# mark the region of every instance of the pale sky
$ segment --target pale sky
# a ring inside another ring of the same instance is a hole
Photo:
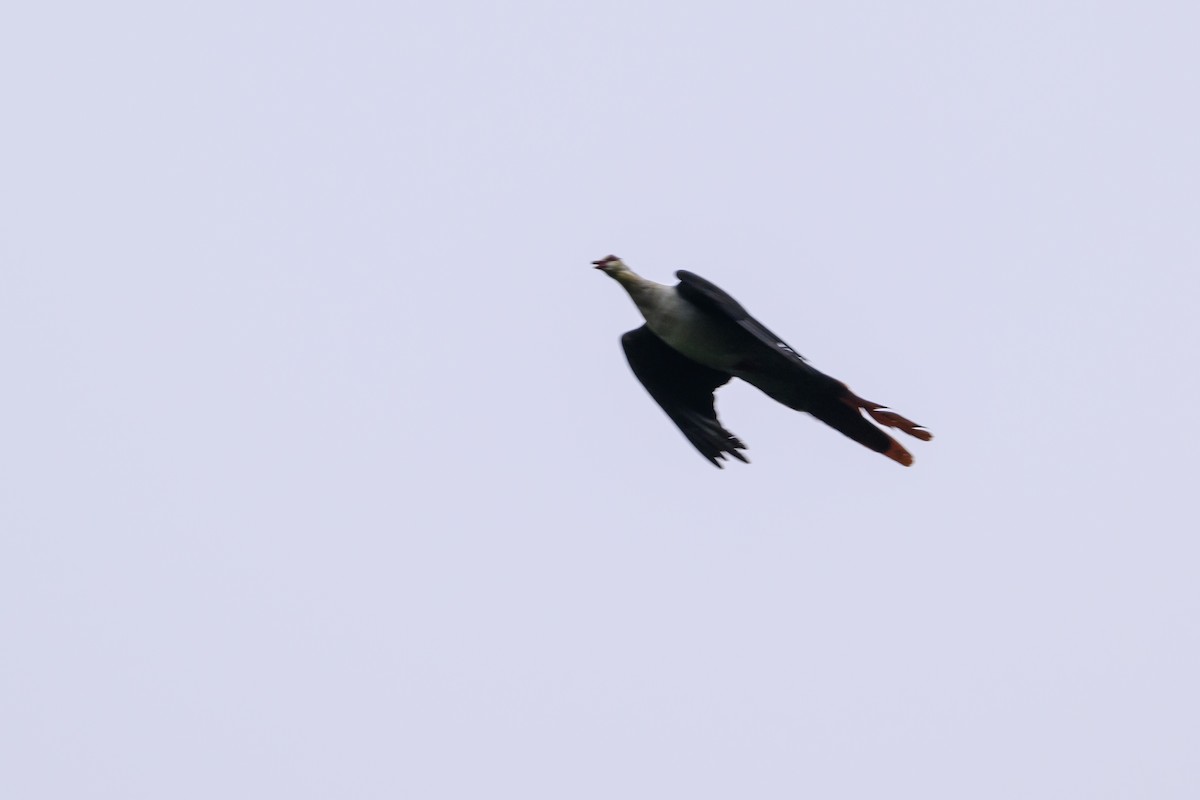
[[[0,23],[0,364],[5,365],[0,452],[0,796],[15,798],[343,798],[1037,800],[1200,797],[1200,594],[1194,423],[1200,314],[1200,10],[1191,2],[700,3],[23,3]],[[618,337],[641,322],[627,296],[588,263],[611,252],[663,283],[685,267],[719,284],[820,368],[931,428],[907,470],[739,383],[718,392],[718,410],[753,462],[715,470],[693,450],[628,371]]]

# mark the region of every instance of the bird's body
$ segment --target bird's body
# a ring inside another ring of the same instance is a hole
[[[647,324],[622,336],[623,347],[635,375],[699,451],[716,466],[727,454],[744,461],[744,444],[718,424],[711,393],[733,377],[742,378],[785,406],[809,413],[858,442],[908,467],[912,462],[911,455],[893,439],[862,416],[862,410],[882,424],[899,429],[925,441],[933,438],[923,427],[854,394],[843,383],[813,368],[803,357],[746,312],[736,300],[706,280],[687,271],[677,271],[678,286],[665,286],[636,275],[620,259],[612,256],[593,263],[627,290]]]
[[[737,364],[740,351],[736,327],[719,318],[712,317],[680,296],[676,288],[654,283],[652,288],[640,292],[643,301],[639,306],[650,330],[675,350],[702,365],[732,373]]]

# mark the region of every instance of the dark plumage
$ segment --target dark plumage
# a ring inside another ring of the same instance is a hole
[[[735,299],[705,279],[685,270],[676,273],[681,283],[671,288],[637,276],[618,258],[611,256],[592,263],[623,285],[645,318],[647,324],[622,336],[622,344],[634,374],[698,451],[718,468],[727,455],[745,462],[743,442],[720,425],[715,411],[713,392],[734,377],[742,378],[786,406],[810,414],[855,441],[908,467],[913,457],[897,441],[862,415],[864,411],[877,423],[900,430],[924,441],[933,439],[929,431],[882,406],[855,395],[845,384],[815,369],[802,356],[752,316]]]

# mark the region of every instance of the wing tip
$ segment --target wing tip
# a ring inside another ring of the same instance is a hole
[[[747,448],[738,440],[734,439],[730,444],[724,445],[716,452],[711,454],[701,451],[702,455],[715,466],[720,469],[724,469],[725,464],[723,463],[729,455],[746,464],[750,463],[749,459],[738,450]]]

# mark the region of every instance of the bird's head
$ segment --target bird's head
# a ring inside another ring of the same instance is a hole
[[[610,276],[615,278],[619,272],[629,272],[629,267],[619,258],[614,255],[610,255],[598,260],[592,262],[595,268],[604,272]]]

